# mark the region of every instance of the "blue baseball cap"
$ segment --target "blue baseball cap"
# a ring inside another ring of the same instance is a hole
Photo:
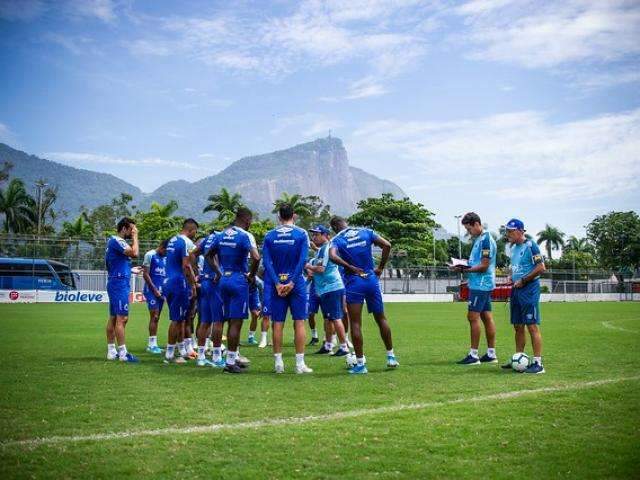
[[[510,220],[506,224],[505,228],[508,230],[520,230],[525,231],[524,224],[521,220],[514,218]]]
[[[313,233],[320,233],[325,235],[329,235],[330,234],[330,230],[322,224],[319,224],[308,230]]]

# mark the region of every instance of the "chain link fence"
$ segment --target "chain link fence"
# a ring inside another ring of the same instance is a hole
[[[0,234],[0,257],[25,259],[23,267],[25,275],[35,276],[43,274],[42,260],[60,263],[52,266],[63,284],[70,288],[85,290],[102,291],[106,289],[106,273],[104,269],[104,256],[107,239],[79,239]],[[542,275],[541,284],[543,292],[568,294],[577,293],[587,294],[620,293],[640,293],[640,272],[615,272],[597,269],[580,271],[550,269]],[[391,264],[385,271],[381,279],[381,286],[384,294],[432,294],[457,293],[464,277],[457,273],[451,271],[445,266],[414,267],[396,268]],[[132,264],[141,266],[144,253],[156,247],[159,241],[144,241],[140,242],[140,255]],[[132,289],[136,292],[143,291],[143,277],[139,275],[132,278]],[[508,269],[496,269],[497,283],[507,282]],[[0,277],[16,273],[4,271],[0,264]],[[67,277],[73,273],[73,281]]]

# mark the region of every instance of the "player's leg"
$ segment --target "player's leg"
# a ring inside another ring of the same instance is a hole
[[[351,373],[367,373],[366,364],[363,348],[363,337],[361,329],[361,320],[363,303],[350,303],[348,299],[347,307],[350,320],[351,336],[354,347],[356,359],[356,366],[348,371]]]
[[[282,356],[283,333],[285,320],[288,307],[288,302],[285,298],[278,296],[274,286],[265,284],[265,299],[267,295],[267,287],[271,290],[268,294],[270,298],[269,307],[269,312],[271,317],[272,329],[272,337],[274,361],[274,369],[275,373],[284,373],[284,364]]]
[[[186,361],[178,348],[179,355],[176,357],[175,353],[182,336],[183,322],[185,313],[184,310],[184,290],[179,286],[172,286],[168,291],[166,296],[169,312],[169,316],[168,341],[164,362],[169,363],[184,364]]]
[[[469,303],[469,310],[467,313],[467,319],[469,323],[470,331],[470,348],[468,354],[462,359],[456,362],[461,365],[479,365],[480,361],[478,351],[481,333],[481,314],[477,311],[471,310],[471,308],[475,308],[471,300]]]
[[[118,354],[116,346],[115,327],[116,318],[115,314],[110,312],[110,314],[107,322],[106,329],[107,345],[108,349],[107,354],[107,360],[115,360],[118,358]]]
[[[270,315],[263,313],[261,317],[261,338],[260,342],[258,346],[260,348],[265,348],[268,344],[268,333],[270,322]]]
[[[206,359],[206,342],[210,332],[213,319],[213,305],[211,281],[207,279],[202,281],[198,303],[199,322],[196,333],[197,337],[197,358],[196,365],[201,367],[206,366],[214,366],[213,362]]]
[[[221,293],[223,298],[225,319],[229,322],[227,337],[228,339],[228,347],[226,359],[226,365],[224,371],[228,373],[241,373],[243,368],[248,367],[248,360],[240,358],[239,351],[240,336],[243,323],[248,317],[248,304],[249,288],[248,283],[244,274],[238,272],[224,278],[221,282]]]
[[[345,329],[342,320],[342,300],[344,289],[323,294],[321,298],[321,304],[323,315],[325,318],[325,324],[331,324],[331,330],[335,332],[340,343],[338,350],[333,355],[339,357],[349,355],[350,353],[346,337]]]
[[[373,279],[369,280],[367,285],[366,300],[368,311],[373,314],[375,320],[378,326],[380,334],[386,349],[387,359],[387,366],[391,368],[396,368],[400,365],[395,356],[392,339],[392,334],[384,310],[384,305],[380,286],[378,278],[374,277]]]
[[[314,371],[306,365],[304,357],[305,353],[306,331],[305,322],[308,317],[308,292],[304,283],[296,284],[296,285],[287,297],[294,324],[294,340],[296,355],[296,373],[301,374],[311,373]]]
[[[536,303],[528,306],[527,313],[527,319],[530,319],[530,323],[527,323],[527,329],[531,338],[533,353],[533,361],[529,367],[525,372],[526,373],[540,374],[545,372],[542,360],[542,338],[539,326],[540,322],[538,304]]]
[[[491,309],[491,304],[489,303],[481,314],[481,319],[483,323],[485,331],[487,343],[487,352],[480,359],[482,363],[497,363],[498,360],[495,346],[496,334],[496,329]]]
[[[260,298],[258,289],[255,285],[250,287],[249,292],[249,307],[250,315],[251,319],[249,327],[248,339],[247,343],[250,345],[257,345],[258,343],[255,337],[257,326],[261,311]]]
[[[319,303],[319,298],[314,292],[308,293],[308,318],[309,326],[311,334],[311,339],[309,343],[310,347],[319,343],[317,328],[316,315],[318,314],[320,302]]]
[[[154,309],[149,309],[149,321],[148,330],[149,334],[148,341],[148,345],[146,349],[148,353],[158,354],[162,353],[162,349],[158,346],[157,341],[157,333],[159,322],[160,313],[160,309],[157,304]]]
[[[319,350],[315,352],[315,354],[326,355],[332,354],[334,345],[332,339],[335,332],[332,322],[323,315],[324,327],[325,334],[324,341],[322,345]]]

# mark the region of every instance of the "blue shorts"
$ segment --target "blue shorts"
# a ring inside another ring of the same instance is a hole
[[[365,278],[357,275],[345,275],[346,281],[345,285],[346,291],[346,300],[347,304],[362,304],[366,301],[368,312],[372,314],[379,314],[384,312],[384,307],[380,285],[378,277],[372,272],[368,272]]]
[[[130,282],[128,278],[109,278],[107,284],[107,291],[109,299],[109,308],[110,316],[129,316],[129,304]]]
[[[271,317],[271,301],[272,293],[275,293],[275,289],[274,289],[272,284],[265,280],[263,288],[262,309],[263,316],[267,317]]]
[[[308,293],[305,281],[302,279],[296,282],[292,291],[285,297],[278,296],[274,286],[270,286],[271,292],[270,304],[271,320],[274,322],[284,322],[289,309],[293,320],[306,320],[308,316],[307,309]]]
[[[258,287],[255,285],[249,285],[249,311],[260,311],[261,307],[260,296]]]
[[[198,299],[199,318],[201,323],[208,324],[215,322],[222,322],[224,321],[222,300],[220,294],[219,284],[215,284],[212,279],[206,279],[206,278],[201,281],[201,287]]]
[[[539,299],[540,293],[539,282],[535,281],[519,289],[513,288],[511,293],[510,302],[510,318],[511,324],[539,325],[541,320],[539,305]]]
[[[164,303],[164,297],[161,296],[160,298],[156,297],[151,290],[150,290],[145,286],[143,292],[147,305],[149,311],[153,311],[157,310],[162,311]],[[161,288],[157,288],[160,290],[161,292]]]
[[[245,275],[241,272],[226,271],[223,275],[220,281],[220,293],[223,305],[223,314],[225,320],[233,319],[235,320],[248,318],[248,308],[249,286]]]
[[[325,319],[334,321],[343,319],[343,304],[342,302],[345,291],[344,289],[334,291],[325,293],[320,298],[320,303],[322,310],[323,316]]]
[[[308,297],[308,315],[315,314],[317,314],[319,310],[321,301],[320,297],[316,294],[314,289],[309,292]]]
[[[474,290],[470,290],[469,292],[468,311],[473,312],[477,312],[479,313],[492,310],[491,299],[491,291]]]
[[[163,288],[169,309],[169,317],[170,321],[179,322],[184,322],[190,309],[190,295],[191,291],[184,278],[176,278],[174,279],[167,279],[164,284]]]

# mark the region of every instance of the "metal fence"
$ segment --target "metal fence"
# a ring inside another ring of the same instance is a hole
[[[106,290],[106,274],[104,270],[104,255],[107,239],[69,239],[54,237],[39,237],[22,235],[0,234],[0,257],[55,260],[69,266],[74,273],[76,288],[84,290]],[[542,275],[541,284],[544,291],[551,293],[630,293],[639,283],[631,281],[631,277],[640,278],[639,272],[616,272],[595,269],[582,271],[550,269]],[[459,273],[452,272],[445,266],[397,268],[393,267],[393,258],[391,264],[385,271],[381,279],[383,294],[426,294],[455,293],[464,279]],[[156,247],[159,241],[140,241],[140,256],[132,264],[140,266],[145,252]],[[132,281],[133,290],[137,292],[142,290],[143,284],[142,276],[138,275]],[[497,283],[507,281],[508,269],[497,269]],[[34,261],[33,272],[38,269]]]

